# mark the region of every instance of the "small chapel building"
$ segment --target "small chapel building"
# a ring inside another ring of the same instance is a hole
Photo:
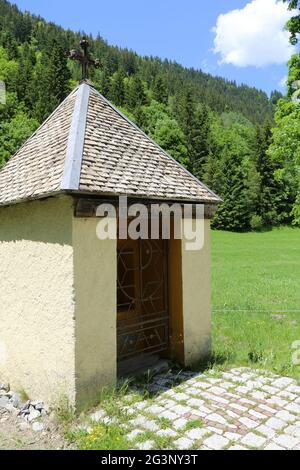
[[[220,199],[163,150],[108,101],[86,80],[76,88],[8,162],[0,172],[0,379],[9,382],[14,389],[24,389],[29,396],[53,402],[66,395],[71,403],[79,408],[97,401],[101,388],[115,385],[118,375],[133,373],[141,365],[160,359],[171,359],[187,367],[195,365],[209,354],[211,343],[210,221]],[[118,196],[127,196],[131,204],[138,201],[149,205],[153,202],[204,204],[204,246],[198,251],[186,251],[184,239],[134,240],[117,239],[118,215],[115,222],[116,238],[101,240],[97,236],[97,206],[103,202],[112,203],[118,211]]]

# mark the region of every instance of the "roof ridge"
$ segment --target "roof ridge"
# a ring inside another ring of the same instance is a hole
[[[78,190],[80,183],[81,167],[82,163],[85,137],[85,133],[89,100],[90,92],[90,84],[83,82],[79,85],[73,112],[72,121],[70,126],[63,174],[61,182],[60,190]]]
[[[206,185],[202,182],[167,152],[148,135],[136,124],[132,121],[123,113],[106,98],[95,88],[95,86],[89,83],[88,86],[92,88],[105,102],[108,105],[124,119],[130,124],[138,131],[140,132],[153,144],[171,160],[187,174],[191,177],[201,186],[205,189],[213,196],[219,201],[221,202],[221,198],[215,193]]]

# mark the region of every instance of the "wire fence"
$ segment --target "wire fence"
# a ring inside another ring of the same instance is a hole
[[[296,313],[300,313],[300,308],[298,309],[279,310],[267,309],[245,309],[227,308],[225,309],[212,309],[213,314],[214,313],[262,313],[279,314]]]

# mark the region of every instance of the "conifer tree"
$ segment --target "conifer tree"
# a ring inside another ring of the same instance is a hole
[[[220,165],[216,165],[218,170],[214,175],[210,174],[215,181],[218,174],[220,179],[217,185],[212,184],[214,189],[219,185],[220,189],[219,194],[223,199],[213,222],[213,226],[218,229],[233,231],[242,231],[249,230],[252,212],[249,212],[249,205],[247,181],[243,168],[231,154],[230,156],[223,158]]]
[[[196,110],[196,105],[192,91],[190,88],[186,88],[181,94],[177,100],[176,98],[175,107],[175,114],[177,118],[186,137],[187,144],[189,148],[191,130],[192,130],[194,123],[194,117]]]
[[[153,99],[161,103],[166,104],[168,103],[168,92],[166,84],[162,76],[158,75],[154,81],[153,87],[152,89]]]
[[[32,83],[34,66],[36,61],[35,54],[27,42],[21,47],[20,52],[18,77],[17,88],[17,92],[19,100],[24,102],[27,107],[30,108],[32,101],[32,88],[31,90]]]
[[[50,105],[52,110],[60,104],[64,99],[70,91],[70,83],[69,83],[71,76],[67,64],[66,52],[56,39],[54,40],[50,46],[50,50],[48,54],[47,63],[47,69],[45,77],[46,84],[50,98]]]
[[[210,130],[209,113],[209,109],[205,104],[196,106],[195,99],[191,89],[186,89],[182,95],[177,110],[178,118],[185,135],[189,159],[189,168],[197,177],[201,179],[204,173],[204,166],[207,162],[209,153],[209,136]]]
[[[125,96],[124,75],[122,71],[118,71],[113,75],[110,88],[109,95],[110,100],[117,106],[123,106],[125,98]]]
[[[138,107],[145,105],[148,101],[147,97],[142,80],[137,75],[127,80],[126,88],[125,93],[125,102],[130,111],[134,111]]]
[[[14,32],[16,37],[19,42],[26,42],[30,41],[31,34],[32,30],[32,20],[29,13],[25,12],[24,14],[19,16],[15,24]]]
[[[269,147],[271,139],[271,127],[267,122],[262,128],[258,127],[256,133],[256,169],[259,175],[260,179],[256,211],[257,215],[261,217],[263,225],[271,225],[276,223],[277,217],[276,206],[279,187],[275,179],[275,170],[276,168],[274,163],[268,154],[267,151]]]
[[[108,98],[110,97],[111,83],[110,76],[108,71],[107,68],[104,67],[100,74],[100,79],[96,81],[100,91],[104,97]]]
[[[17,42],[10,30],[4,31],[6,30],[2,31],[0,29],[0,45],[5,48],[7,55],[10,60],[16,59],[18,56],[18,51]]]
[[[121,66],[125,75],[130,76],[136,74],[137,70],[137,64],[136,55],[131,51],[127,51],[129,50],[125,49],[121,59]]]
[[[201,180],[204,174],[204,169],[209,157],[210,127],[210,121],[209,110],[206,105],[200,105],[197,109],[194,114],[194,118],[190,134],[189,150],[190,168],[193,174]]]
[[[43,54],[37,65],[33,82],[33,89],[34,93],[37,98],[34,108],[34,115],[41,123],[64,99],[70,91],[70,72],[67,65],[67,60],[65,52],[58,41],[54,40],[45,54]]]

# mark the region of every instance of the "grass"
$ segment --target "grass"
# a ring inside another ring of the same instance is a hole
[[[54,410],[56,419],[58,423],[59,424],[65,427],[66,427],[71,424],[72,424],[75,419],[75,410],[70,404],[68,397],[64,396],[62,396],[54,406]]]
[[[228,232],[216,231],[212,232],[212,262],[213,284],[213,307],[214,311],[226,309],[230,311],[237,310],[244,310],[273,312],[285,310],[296,310],[300,314],[300,229],[292,228],[280,228],[269,232],[237,234]]]
[[[194,419],[196,420],[189,421],[186,426],[185,429],[185,431],[193,430],[194,429],[198,429],[203,427],[203,423],[202,420],[198,419]]]
[[[84,431],[79,431],[72,436],[72,435],[69,436],[70,440],[76,441],[77,446],[79,450],[125,450],[129,449],[129,443],[126,437],[126,431],[117,424],[111,424],[107,425],[103,424],[98,424],[93,426],[92,432],[89,434]]]
[[[101,408],[112,421],[108,423],[95,423],[90,420],[84,424],[91,426],[91,432],[88,432],[83,429],[79,429],[72,430],[71,426],[72,422],[68,423],[68,414],[64,412],[62,416],[67,418],[66,424],[70,424],[66,428],[66,437],[71,443],[76,443],[76,447],[80,450],[128,450],[130,445],[126,437],[127,432],[124,426],[133,418],[129,416],[122,410],[122,405],[131,405],[143,399],[143,397],[137,394],[133,394],[127,395],[129,383],[125,382],[120,384],[119,388],[112,388],[102,389],[99,398],[99,404],[101,404]]]
[[[280,228],[269,232],[240,234],[223,232],[213,232],[212,240],[213,304],[213,361],[218,365],[243,365],[261,367],[283,375],[289,375],[300,379],[300,366],[292,365],[292,343],[300,338],[300,229]]]
[[[18,391],[21,401],[25,403],[26,402],[30,400],[30,397],[26,390],[22,388]]]

